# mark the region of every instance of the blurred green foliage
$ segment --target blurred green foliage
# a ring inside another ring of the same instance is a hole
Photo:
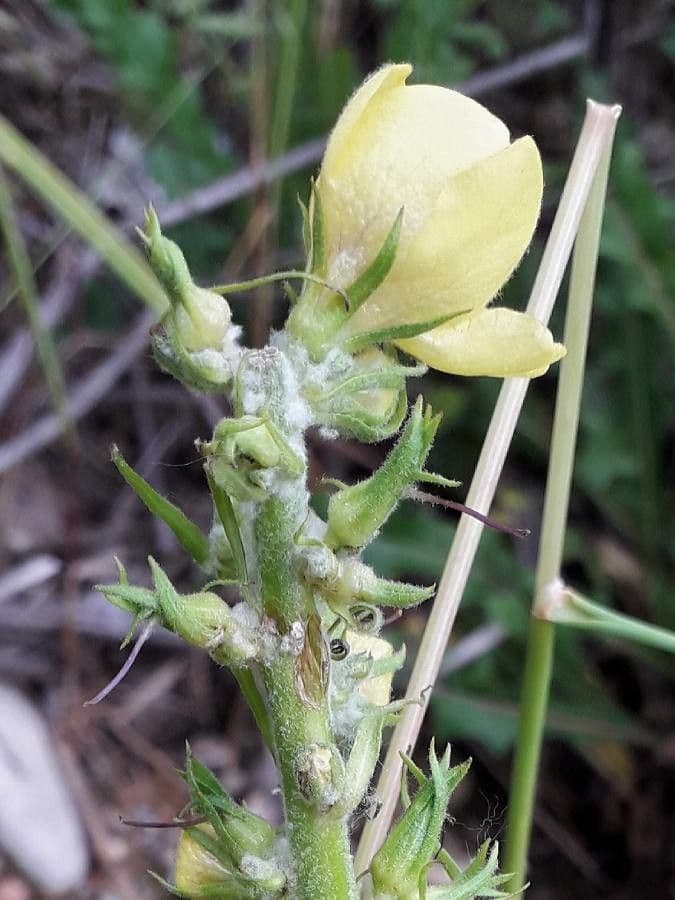
[[[146,142],[147,168],[170,198],[248,162],[248,141],[261,114],[277,138],[263,137],[264,151],[273,145],[276,152],[326,132],[366,70],[387,59],[409,59],[415,66],[415,80],[447,84],[564,35],[579,26],[566,3],[550,0],[429,2],[425,0],[378,0],[352,5],[281,0],[234,7],[205,0],[53,0],[53,10],[69,15],[116,75],[123,118]],[[674,203],[652,185],[637,129],[628,115],[621,124],[610,179],[610,199],[604,229],[565,564],[573,582],[597,600],[673,628],[675,607],[671,594],[675,556],[672,450],[675,385],[672,375],[675,316]],[[487,532],[456,627],[458,637],[485,623],[499,623],[506,635],[497,648],[451,676],[433,701],[434,727],[439,738],[470,738],[501,754],[513,739],[537,534],[517,549],[510,538]],[[611,690],[587,641],[568,631],[559,637],[552,700],[552,730],[580,743],[595,736],[642,743],[651,738]],[[555,386],[555,371],[532,384],[496,506],[496,515],[536,527],[543,490]],[[469,481],[499,385],[489,380],[427,379],[423,389],[434,408],[446,412],[430,465],[445,475]],[[368,555],[384,575],[438,581],[454,529],[448,518],[434,510],[408,504],[388,524]],[[533,129],[547,157],[546,223],[557,200],[583,107],[583,86],[591,75],[589,63],[575,63],[572,88],[556,95],[556,110],[568,129],[557,159],[545,152],[556,143],[542,128],[542,117],[528,118],[530,100],[542,102],[534,85],[516,91],[514,130]],[[190,222],[172,231],[196,272],[213,278],[245,225],[253,201],[249,198],[219,214]],[[269,266],[300,257],[300,224],[295,195],[307,195],[307,172],[286,179],[276,212],[278,245],[270,251]],[[524,306],[541,248],[534,248],[504,292],[508,306]],[[673,27],[660,39],[663,58],[675,62]],[[287,119],[272,128],[276,109],[291,97]],[[675,673],[660,659],[648,656],[671,679]],[[560,334],[563,309],[557,309],[553,328]],[[499,97],[499,111],[509,110],[509,98]],[[594,72],[594,84],[603,86],[603,73]],[[614,567],[619,559],[629,574]]]

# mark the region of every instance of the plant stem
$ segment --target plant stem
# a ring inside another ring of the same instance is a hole
[[[563,550],[575,449],[598,252],[613,135],[620,108],[592,104],[591,109],[601,127],[599,138],[602,150],[576,239],[571,274],[564,340],[568,353],[562,363],[555,413],[535,586],[535,599],[559,578]],[[552,623],[532,616],[529,630],[520,717],[507,818],[507,839],[503,868],[513,874],[507,889],[521,893],[526,874],[526,861],[531,831],[537,776],[545,722],[554,651],[554,627]]]
[[[636,642],[675,654],[675,632],[604,607],[587,599],[575,591],[561,584],[557,591],[557,598],[549,603],[540,603],[535,608],[535,615],[540,619],[559,625],[571,626],[584,630],[592,631]]]
[[[296,652],[275,650],[262,665],[275,753],[281,777],[287,830],[293,864],[296,897],[300,900],[350,900],[356,896],[346,817],[334,815],[302,790],[299,766],[302,759],[326,759],[320,755],[333,745],[326,694],[327,684],[322,656],[323,639],[313,640],[310,618],[313,614],[311,593],[300,583],[294,562],[295,536],[307,513],[303,478],[298,480],[287,498],[272,497],[262,505],[256,523],[256,546],[264,615],[280,635],[289,636],[301,625],[302,645]],[[311,783],[313,776],[310,766],[306,779]],[[330,780],[331,770],[320,773]]]
[[[274,735],[277,763],[281,774],[285,816],[295,877],[295,896],[300,900],[349,900],[356,897],[346,819],[322,812],[303,795],[298,784],[297,762],[309,747],[330,745],[331,738],[325,701],[317,710],[305,705],[298,695],[295,659],[289,656],[266,667],[265,676],[270,714]]]
[[[355,864],[357,873],[365,872],[387,833],[397,804],[402,764],[400,754],[413,751],[431,693],[428,689],[435,682],[484,526],[467,515],[461,515],[436,596],[416,658],[406,695],[408,699],[419,701],[403,712],[393,732],[377,788],[381,806],[378,816],[365,825]],[[548,322],[569,258],[574,240],[606,138],[607,126],[602,107],[590,102],[584,123],[560,202],[532,290],[527,310],[544,324]],[[465,503],[484,515],[488,515],[529,382],[523,378],[509,378],[502,386]]]

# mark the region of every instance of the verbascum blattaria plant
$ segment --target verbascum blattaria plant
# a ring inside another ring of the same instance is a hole
[[[460,375],[537,377],[565,353],[546,327],[526,314],[490,304],[529,246],[539,215],[543,183],[539,152],[530,136],[512,142],[506,126],[478,103],[448,89],[428,85],[406,86],[410,65],[387,65],[370,76],[348,102],[330,137],[321,169],[303,209],[307,261],[298,294],[288,288],[292,308],[285,325],[262,350],[243,347],[241,328],[232,323],[227,286],[207,290],[194,284],[180,247],[163,236],[157,216],[149,209],[142,237],[151,264],[171,303],[152,337],[157,364],[192,389],[225,395],[233,410],[200,445],[214,522],[206,535],[175,506],[159,495],[114,451],[113,462],[149,509],[167,523],[203,573],[203,589],[182,594],[154,559],[150,559],[152,588],[131,586],[120,562],[118,584],[99,586],[106,597],[133,616],[132,636],[138,624],[157,621],[234,672],[279,770],[285,821],[279,830],[234,801],[189,751],[184,774],[189,793],[170,892],[189,898],[449,898],[504,897],[496,847],[485,844],[464,871],[439,847],[450,794],[469,768],[430,748],[427,773],[405,760],[417,787],[412,799],[404,789],[404,811],[363,878],[355,879],[350,849],[350,820],[357,808],[373,807],[369,789],[385,730],[403,706],[391,697],[392,678],[405,656],[381,635],[384,608],[408,609],[432,597],[433,588],[384,580],[360,558],[406,492],[419,481],[452,484],[424,467],[440,421],[420,396],[409,406],[407,382],[431,368]],[[382,466],[358,485],[337,484],[323,521],[311,508],[307,482],[306,430],[318,426],[324,434],[374,443],[398,435]],[[427,872],[434,860],[447,870],[447,885],[427,886]],[[238,585],[239,602],[230,606],[218,593],[223,584]]]

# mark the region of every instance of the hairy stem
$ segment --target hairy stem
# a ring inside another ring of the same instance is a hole
[[[347,900],[356,896],[346,817],[331,815],[329,806],[323,806],[317,795],[325,778],[330,790],[331,770],[325,768],[326,749],[333,746],[326,693],[327,685],[322,638],[312,630],[311,595],[300,581],[294,563],[295,535],[306,514],[306,498],[303,482],[299,480],[287,498],[272,497],[263,504],[256,522],[256,545],[264,616],[269,626],[279,632],[281,643],[264,663],[263,670],[275,753],[281,777],[285,814],[291,854],[296,897],[300,900]]]

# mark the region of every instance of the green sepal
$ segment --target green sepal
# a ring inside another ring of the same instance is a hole
[[[451,768],[449,747],[440,761],[436,755],[432,741],[429,754],[430,775],[420,787],[404,813],[393,827],[387,839],[373,859],[370,869],[375,891],[394,897],[414,897],[422,875],[437,853],[442,828],[450,795],[468,771],[470,761]],[[408,760],[402,757],[407,765]]]
[[[393,326],[388,328],[364,332],[340,340],[340,334],[336,335],[336,340],[340,342],[345,350],[352,353],[374,344],[381,344],[403,339],[415,337],[432,330],[460,315],[468,311],[460,311],[460,312],[442,316],[422,322]]]
[[[323,224],[323,212],[320,195],[316,182],[312,180],[308,211],[308,219],[310,243],[308,250],[308,269],[311,273],[321,276],[326,274],[326,257],[325,236]]]
[[[390,437],[398,432],[405,417],[408,404],[407,396],[404,388],[400,388],[395,401],[387,415],[373,415],[370,410],[352,397],[340,399],[332,404],[330,409],[316,411],[315,416],[317,424],[336,429],[342,436],[354,438],[363,443],[377,443]]]
[[[333,385],[329,385],[327,390],[323,392],[320,403],[325,404],[343,395],[375,389],[390,389],[399,388],[410,377],[421,377],[428,371],[428,367],[423,364],[411,365],[393,364],[391,366],[374,370],[369,370],[353,374]]]
[[[357,599],[370,604],[405,609],[416,606],[431,598],[435,591],[436,585],[422,586],[375,577],[370,583],[364,585],[358,594]]]
[[[208,834],[192,835],[208,850],[232,868],[238,868],[244,856],[248,854],[263,858],[268,857],[272,852],[275,840],[275,831],[269,823],[238,804],[226,793],[213,773],[193,756],[188,743],[186,750],[186,764],[185,777],[190,793],[191,805],[195,813],[203,815],[214,830],[217,840]],[[199,830],[191,828],[191,833]]]
[[[401,436],[381,467],[370,477],[333,495],[328,504],[327,530],[325,538],[326,544],[335,549],[343,547],[359,548],[368,544],[395,508],[407,488],[416,481],[424,465],[440,422],[440,416],[434,416],[430,406],[424,408],[421,396],[413,407]]]
[[[191,644],[208,650],[215,660],[221,664],[239,666],[244,665],[257,655],[256,635],[232,614],[230,607],[215,593],[205,590],[189,594],[179,594],[166,574],[153,558],[148,558],[154,583],[158,617],[161,623]]]
[[[306,577],[314,584],[321,595],[333,610],[344,609],[343,617],[350,620],[351,608],[363,604],[370,607],[387,606],[399,608],[407,608],[415,606],[430,598],[435,590],[435,585],[423,586],[404,583],[378,577],[371,568],[360,560],[352,557],[339,558],[333,555],[328,547],[320,543],[315,545],[317,549],[304,553]]]
[[[421,471],[418,476],[419,481],[444,487],[452,489],[461,486],[461,482],[456,480],[446,478],[446,477],[439,474],[425,471]]]
[[[132,615],[135,621],[126,640],[132,635],[139,621],[155,616],[162,625],[180,636],[189,643],[207,650],[218,663],[242,667],[258,656],[257,635],[241,619],[236,617],[224,601],[212,591],[204,590],[189,594],[178,593],[169,578],[153,558],[148,557],[154,584],[153,590],[130,585],[124,581],[116,585],[96,585],[97,589],[112,603]]]
[[[209,367],[204,361],[204,355],[199,357],[200,363],[196,364],[193,358],[199,355],[186,352],[177,336],[169,313],[151,332],[153,356],[159,368],[192,390],[202,393],[224,393],[232,379],[232,372],[221,355],[214,351],[208,351],[217,355],[218,365]]]
[[[167,881],[154,871],[149,870],[148,874],[153,878],[171,895],[186,900],[196,900],[196,898],[213,898],[213,900],[260,900],[261,895],[259,887],[252,885],[248,885],[239,878],[233,875],[231,879],[225,880],[204,886],[196,891],[192,890],[190,894],[181,891],[174,885]]]
[[[497,872],[498,862],[498,842],[492,843],[488,840],[483,843],[474,858],[463,871],[444,849],[438,852],[437,859],[453,881],[452,885],[433,888],[427,892],[427,896],[436,900],[474,900],[474,898],[506,898],[512,895],[499,889],[510,879],[511,875]]]
[[[181,303],[182,295],[193,283],[184,255],[176,243],[165,237],[162,233],[160,223],[154,207],[150,204],[145,211],[145,233],[137,228],[137,233],[146,247],[149,263],[155,274],[169,296],[172,304]]]
[[[307,262],[307,267],[310,271],[310,266],[312,253],[311,240],[311,228],[308,207],[299,194],[296,194],[296,201],[301,211],[302,227],[302,235],[303,245]]]
[[[148,618],[156,612],[157,604],[154,591],[145,588],[129,585],[125,570],[121,563],[115,558],[120,579],[120,583],[111,585],[99,584],[95,585],[95,589],[103,594],[109,602],[124,611],[138,618]]]
[[[116,446],[111,447],[111,459],[122,476],[149,511],[168,526],[184,549],[202,567],[207,561],[209,556],[209,543],[208,538],[195,523],[191,520],[175,505],[160,494],[128,464]]]
[[[395,260],[402,224],[404,210],[402,206],[383,244],[376,257],[365,270],[358,277],[346,291],[350,313],[353,314],[380,285],[388,274]]]
[[[269,417],[251,416],[246,415],[236,418],[224,418],[214,428],[214,454],[218,455],[222,451],[231,465],[236,465],[239,457],[243,457],[262,468],[277,467],[298,478],[304,471],[304,460],[293,450]]]
[[[214,479],[207,465],[205,470],[208,486],[211,493],[216,511],[222,525],[231,548],[235,565],[236,576],[241,583],[248,583],[248,578],[245,552],[234,507],[228,494]]]
[[[397,357],[374,348],[368,348],[353,358],[347,374],[307,393],[306,398],[311,408],[317,424],[336,429],[344,436],[353,437],[363,442],[372,443],[389,438],[399,430],[407,409],[406,378],[422,376],[428,369],[423,365],[403,365],[397,362]]]

